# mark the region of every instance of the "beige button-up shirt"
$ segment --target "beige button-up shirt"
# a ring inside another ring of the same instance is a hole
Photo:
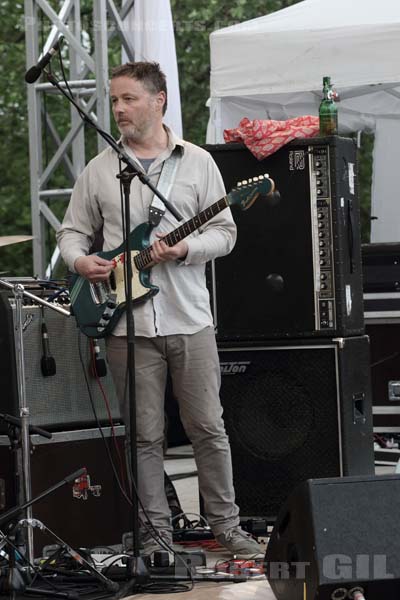
[[[236,240],[236,227],[229,208],[222,211],[206,224],[186,238],[189,250],[184,261],[171,261],[155,265],[151,271],[151,283],[159,287],[161,291],[152,298],[134,308],[135,334],[148,337],[194,333],[213,324],[208,291],[205,280],[205,265],[207,261],[228,254],[232,249]],[[76,182],[69,205],[60,229],[56,235],[62,256],[70,269],[74,271],[74,263],[77,258],[88,253],[96,232],[103,226],[104,251],[116,249],[123,242],[119,180],[115,177],[119,171],[119,160],[114,150],[108,148],[90,161]],[[150,241],[155,238],[155,233],[168,233],[224,196],[225,192],[222,177],[211,155],[199,147],[178,138],[170,129],[166,128],[169,140],[167,148],[151,165],[147,176],[156,187],[163,162],[178,144],[183,149],[174,182],[168,199],[184,218],[179,223],[167,209],[158,226],[152,230]],[[149,208],[153,198],[150,188],[134,177],[131,187],[131,205],[130,218],[131,230],[148,220]],[[113,331],[114,335],[126,335],[126,320],[124,314]],[[138,160],[128,147],[123,146],[133,159]]]

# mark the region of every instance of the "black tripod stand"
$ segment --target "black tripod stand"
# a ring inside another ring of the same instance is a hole
[[[72,598],[71,593],[45,590],[30,586],[32,580],[31,576],[35,569],[33,565],[19,551],[20,545],[21,527],[39,527],[43,529],[47,529],[41,522],[35,519],[24,519],[11,525],[8,531],[7,536],[3,535],[8,563],[0,583],[0,594],[8,594],[11,599],[23,593],[46,596],[53,598]],[[86,473],[86,468],[82,468],[69,475],[34,498],[5,512],[0,517],[0,530],[6,523],[12,523],[24,511],[35,503],[43,499],[64,485],[72,482]],[[52,532],[60,546],[65,550],[97,580],[103,588],[109,592],[116,592],[120,586],[106,577],[101,573],[77,550],[73,548]]]

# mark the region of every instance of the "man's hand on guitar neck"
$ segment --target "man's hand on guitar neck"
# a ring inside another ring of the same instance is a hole
[[[114,266],[113,261],[106,260],[95,254],[78,257],[75,261],[74,266],[75,270],[82,276],[89,280],[90,282],[94,283],[108,279],[109,276]]]
[[[186,241],[182,240],[171,247],[166,244],[162,239],[164,237],[164,234],[160,234],[156,234],[160,239],[155,241],[154,241],[151,247],[151,256],[155,264],[156,263],[165,262],[173,260],[181,259],[185,258],[188,252],[188,245]]]

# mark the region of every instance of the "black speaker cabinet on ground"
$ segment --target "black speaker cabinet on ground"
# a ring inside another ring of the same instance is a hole
[[[384,428],[388,431],[396,432],[400,426],[400,319],[396,322],[384,318],[376,319],[372,322],[366,321],[366,332],[370,338],[371,360],[372,401],[374,414],[373,419],[374,425],[378,430]]]
[[[298,487],[290,497],[278,516],[266,553],[266,573],[277,600],[340,600],[356,598],[354,591],[359,588],[366,600],[397,600],[400,596],[400,477],[395,474],[375,477],[356,477],[310,480]]]
[[[108,422],[108,414],[102,391],[97,381],[91,374],[91,355],[89,349],[89,340],[79,332],[74,318],[65,316],[49,308],[42,309],[34,301],[22,307],[23,336],[26,400],[30,413],[30,423],[47,429],[51,431],[81,428],[96,425],[88,390],[90,389],[98,418],[102,422]],[[2,399],[1,412],[19,416],[19,396],[17,376],[16,343],[16,313],[14,297],[0,291],[0,384]],[[41,326],[43,318],[47,328],[50,350],[56,364],[56,374],[49,376],[44,376],[41,370],[41,359],[43,355]],[[119,420],[119,410],[111,375],[107,374],[100,381],[110,404],[110,408],[113,419]],[[0,431],[5,432],[5,424],[0,422]],[[99,344],[103,351],[104,357],[104,343],[100,339]]]
[[[220,169],[228,192],[239,180],[266,173],[273,179],[281,196],[280,201],[261,196],[247,212],[232,210],[238,229],[237,244],[230,255],[218,259],[208,267],[208,277],[219,341],[238,340],[358,335],[363,333],[363,312],[360,225],[358,193],[356,150],[353,140],[333,136],[329,138],[319,138],[294,141],[264,160],[258,161],[243,144],[206,145]]]
[[[88,490],[86,499],[74,497],[72,484],[65,485],[32,506],[33,517],[40,520],[51,530],[70,545],[77,547],[87,547],[104,546],[121,543],[123,533],[132,530],[130,506],[124,498],[114,478],[103,441],[98,430],[86,430],[54,433],[53,440],[42,443],[38,436],[32,436],[31,468],[32,492],[33,498],[82,467],[87,467],[91,486],[102,486],[97,496]],[[10,449],[5,436],[0,436],[0,476],[2,508],[6,510],[16,505],[17,497],[15,470],[15,459]],[[106,442],[109,446],[119,476],[126,483],[123,442],[124,442],[123,427],[116,427],[117,433],[115,442],[111,440],[109,428],[105,428]],[[42,547],[58,543],[53,537],[34,528],[35,556],[41,556]],[[119,453],[114,449],[117,443]]]
[[[242,517],[276,517],[283,502],[296,485],[309,478],[347,475],[374,474],[374,464],[369,364],[369,346],[367,336],[361,336],[292,345],[228,348],[219,350],[222,376],[221,394],[226,428],[230,440],[236,497]]]

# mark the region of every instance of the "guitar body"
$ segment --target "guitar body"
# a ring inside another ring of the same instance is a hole
[[[102,338],[109,334],[114,328],[125,308],[126,300],[124,281],[124,264],[125,258],[124,243],[117,248],[106,252],[98,252],[99,256],[107,260],[114,260],[115,266],[108,282],[91,283],[85,278],[77,274],[72,275],[70,296],[72,309],[78,325],[82,332],[89,337],[96,338]],[[134,229],[129,235],[129,247],[132,265],[132,289],[133,305],[140,304],[158,293],[159,288],[150,284],[150,270],[138,270],[133,260],[141,251],[149,246],[149,238],[152,227],[145,222]]]
[[[100,252],[98,256],[114,261],[114,267],[107,282],[91,283],[85,278],[75,274],[72,279],[70,292],[71,306],[79,327],[83,333],[89,337],[101,338],[111,333],[121,315],[125,309],[126,303],[124,280],[124,272],[125,250],[123,243],[113,251]],[[242,210],[247,210],[260,195],[269,195],[274,193],[274,182],[265,175],[240,182],[230,193],[205,209],[197,215],[166,235],[163,240],[170,248],[206,223],[223,210],[233,204],[239,205]],[[132,265],[132,303],[136,305],[147,300],[159,292],[159,288],[150,283],[150,269],[153,265],[150,249],[150,234],[152,227],[147,223],[142,223],[129,234],[129,254]]]

